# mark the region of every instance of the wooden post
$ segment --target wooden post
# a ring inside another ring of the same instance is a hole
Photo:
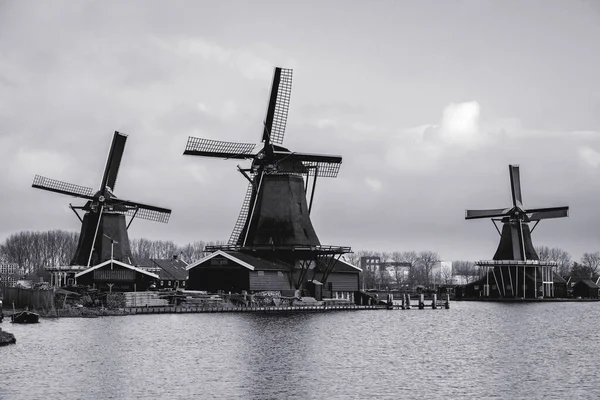
[[[437,309],[437,294],[433,294],[432,305],[432,309]]]
[[[445,309],[449,309],[450,307],[449,302],[450,304],[450,296],[448,293],[446,298],[445,305]]]
[[[418,304],[419,309],[424,309],[424,294],[421,294],[420,297],[419,302],[419,306]]]
[[[406,309],[410,310],[411,308],[410,299],[410,295],[408,294],[406,294],[406,298],[407,302],[406,305]]]
[[[402,299],[401,309],[404,310],[407,308],[405,306],[406,302],[406,294],[403,294]]]

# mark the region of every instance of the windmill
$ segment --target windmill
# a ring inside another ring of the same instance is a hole
[[[220,141],[201,138],[189,137],[183,154],[197,156],[239,160],[251,160],[250,168],[241,168],[238,164],[238,170],[249,182],[242,206],[227,246],[207,246],[206,251],[226,250],[259,253],[261,257],[283,261],[291,266],[295,288],[301,287],[310,269],[324,273],[321,278],[324,283],[340,255],[351,251],[349,247],[327,246],[321,245],[310,219],[317,178],[325,177],[336,178],[342,162],[342,156],[295,152],[283,147],[283,143],[292,89],[292,69],[275,67],[266,114],[261,133],[262,148],[255,152],[256,144]],[[310,200],[306,201],[310,189]]]
[[[167,223],[170,216],[171,210],[128,200],[120,199],[113,194],[127,138],[127,135],[115,131],[109,153],[106,165],[99,190],[95,192],[92,188],[72,184],[36,175],[33,182],[32,187],[88,200],[84,206],[70,206],[82,223],[78,244],[71,265],[89,266],[98,264],[113,258],[120,261],[131,264],[131,253],[127,231],[135,217],[158,222]],[[83,219],[76,210],[81,210],[85,212]],[[125,216],[131,217],[128,225]]]
[[[252,160],[251,168],[243,169],[238,165],[238,169],[249,182],[243,204],[229,241],[229,245],[247,246],[264,245],[320,245],[309,217],[313,200],[317,177],[336,177],[342,161],[342,156],[293,152],[282,146],[286,125],[291,94],[292,70],[277,67],[274,72],[273,81],[261,138],[263,145],[259,152],[253,152],[256,145],[252,143],[236,143],[189,137],[184,155],[188,155],[243,160]],[[311,176],[312,188],[309,203],[306,197]]]
[[[493,273],[499,273],[503,285],[498,285],[500,290],[506,295],[506,283],[505,279],[508,279],[510,288],[509,292],[516,296],[526,294],[527,266],[534,269],[534,276],[528,276],[536,282],[529,291],[535,294],[533,287],[537,285],[537,272],[539,268],[550,266],[539,262],[539,258],[532,243],[531,234],[539,222],[545,219],[568,217],[568,206],[525,209],[523,205],[519,169],[519,165],[509,165],[509,171],[512,199],[512,207],[495,209],[479,210],[466,210],[464,219],[472,219],[491,218],[493,223],[501,237],[499,245],[492,261],[484,264],[494,267]],[[547,268],[541,268],[542,284],[551,284],[552,272]],[[521,274],[523,277],[521,283],[523,287],[521,292],[518,283]],[[498,230],[497,222],[503,222],[502,231]],[[533,222],[534,226],[530,229],[529,224]],[[503,276],[508,273],[508,278]],[[497,275],[493,278],[498,280]],[[499,265],[504,266],[498,269]]]

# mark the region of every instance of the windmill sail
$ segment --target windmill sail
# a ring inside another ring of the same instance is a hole
[[[228,243],[230,245],[234,245],[238,244],[239,237],[243,230],[247,219],[254,189],[252,183],[249,183],[243,202],[242,206],[233,230],[230,236]]]
[[[183,154],[186,155],[191,155],[222,158],[245,159],[255,157],[251,153],[256,145],[252,143],[244,143],[220,141],[193,137],[189,137],[186,148]]]
[[[519,165],[509,165],[509,171],[511,186],[511,195],[512,193],[513,206],[518,207],[522,207],[523,203],[522,204],[522,199],[520,179]]]
[[[113,192],[115,186],[121,162],[127,138],[127,135],[115,131],[103,177],[100,189],[103,192],[108,186]]]
[[[32,185],[35,188],[72,196],[89,199],[93,199],[94,190],[91,188],[77,185],[57,180],[52,179],[39,175],[35,175]]]
[[[275,69],[267,113],[265,120],[265,125],[262,139],[265,143],[282,144],[284,137],[287,121],[289,106],[291,97],[292,81],[292,69],[278,68]]]

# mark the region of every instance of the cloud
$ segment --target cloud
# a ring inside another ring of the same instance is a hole
[[[385,159],[387,164],[399,170],[408,171],[419,174],[434,170],[439,167],[439,162],[450,152],[462,152],[471,150],[484,145],[486,133],[480,130],[480,106],[476,101],[460,103],[451,103],[443,109],[440,125],[422,125],[404,130],[393,136],[393,141],[386,146]]]
[[[470,102],[456,103],[451,103],[444,108],[441,121],[439,125],[428,126],[423,133],[424,139],[430,141],[439,143],[443,145],[448,145],[469,148],[477,147],[482,144],[485,137],[484,133],[480,129],[480,107],[479,103],[475,101]]]
[[[600,164],[600,153],[592,148],[587,146],[582,146],[578,150],[579,155],[584,163],[595,168]]]
[[[247,79],[268,79],[273,73],[273,63],[268,59],[255,54],[255,49],[235,48],[229,48],[201,37],[181,36],[175,36],[168,38],[154,38],[155,43],[161,48],[171,52],[181,57],[190,59],[198,62],[205,61],[210,61],[239,70]]]
[[[383,183],[379,180],[370,177],[366,177],[364,181],[367,186],[371,189],[371,192],[379,192],[381,191],[383,187]]]

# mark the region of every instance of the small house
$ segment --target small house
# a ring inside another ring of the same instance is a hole
[[[87,286],[98,289],[101,291],[116,291],[120,292],[139,291],[146,291],[159,279],[159,275],[116,260],[108,260],[104,262],[86,269],[75,274],[75,278],[79,285]]]
[[[590,279],[584,279],[577,282],[573,287],[573,296],[575,297],[597,299],[599,298],[599,286]]]
[[[156,289],[171,289],[186,288],[187,274],[187,264],[176,256],[169,259],[137,258],[135,264],[138,268],[157,274],[159,277],[156,283]]]

